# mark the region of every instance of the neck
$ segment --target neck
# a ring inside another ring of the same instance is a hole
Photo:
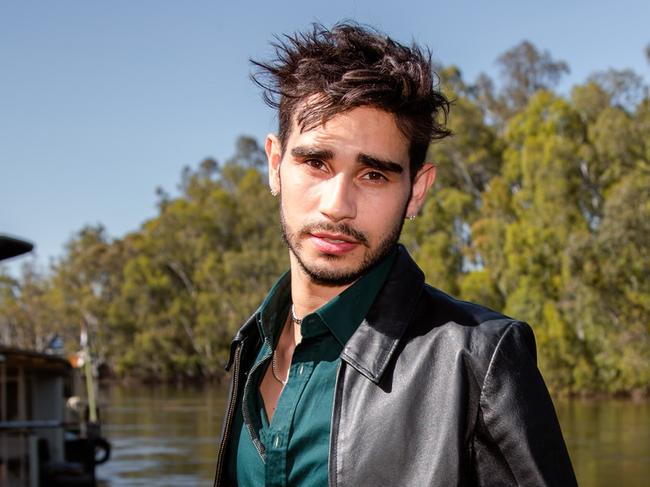
[[[336,296],[352,285],[352,283],[340,286],[327,286],[316,283],[308,276],[297,261],[297,260],[290,252],[291,272],[291,294],[294,307],[294,311],[297,318],[301,318],[319,308]]]

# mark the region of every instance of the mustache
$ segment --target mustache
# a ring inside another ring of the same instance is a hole
[[[334,224],[327,222],[321,222],[306,225],[301,229],[300,234],[302,235],[311,234],[318,231],[322,231],[340,234],[347,236],[365,245],[368,245],[368,238],[364,233],[347,224],[343,223]]]

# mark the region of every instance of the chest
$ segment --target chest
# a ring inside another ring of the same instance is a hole
[[[288,371],[287,384],[279,389],[273,414],[268,414],[269,397],[264,397],[264,387],[273,373],[272,366],[273,353],[263,346],[249,372],[238,413],[240,420],[234,425],[231,470],[231,476],[240,485],[327,485],[328,457],[333,398],[338,367],[340,350],[324,336],[317,340],[305,342],[296,347]]]

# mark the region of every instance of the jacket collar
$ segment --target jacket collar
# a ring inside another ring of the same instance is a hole
[[[415,306],[424,287],[424,275],[403,246],[399,244],[395,262],[382,288],[379,292],[366,317],[347,343],[340,357],[375,384],[379,382],[403,335],[415,310]],[[253,333],[259,333],[257,323],[258,309],[242,326],[232,341],[229,360],[225,370],[229,370],[232,364],[235,350],[242,341]]]
[[[383,287],[378,294],[365,319],[347,343],[340,357],[363,375],[375,383],[379,382],[403,335],[415,310],[416,304],[424,287],[424,275],[403,246],[399,245],[397,258]]]
[[[227,363],[224,367],[226,371],[229,371],[233,363],[235,355],[235,351],[239,344],[244,341],[247,337],[256,332],[259,333],[258,322],[258,316],[261,308],[258,308],[246,321],[241,327],[231,342],[229,358]]]

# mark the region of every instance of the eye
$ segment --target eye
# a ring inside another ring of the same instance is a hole
[[[385,175],[379,172],[375,171],[371,171],[366,173],[362,176],[362,178],[367,180],[380,182],[383,181],[387,181],[387,179]]]
[[[304,161],[304,163],[314,169],[321,170],[325,168],[325,164],[323,161],[316,159],[308,159]]]

